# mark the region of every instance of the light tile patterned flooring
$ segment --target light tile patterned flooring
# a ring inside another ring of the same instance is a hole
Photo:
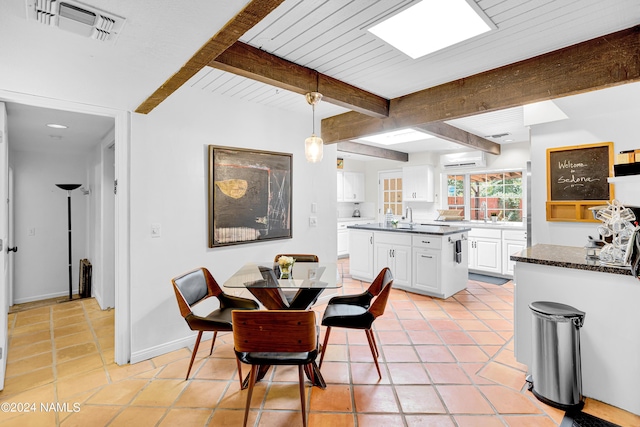
[[[525,389],[525,367],[515,361],[513,351],[513,287],[511,283],[499,286],[470,281],[468,289],[442,301],[394,289],[385,314],[374,323],[376,337],[381,350],[380,360],[383,377],[379,382],[364,332],[334,329],[321,372],[328,384],[326,390],[308,386],[309,427],[326,426],[423,426],[430,427],[557,426],[563,418],[563,412],[542,404]],[[190,426],[241,426],[246,392],[239,390],[231,334],[220,335],[213,356],[208,357],[209,341],[202,344],[189,381],[183,380],[191,352],[186,348],[133,365],[117,366],[113,361],[113,311],[101,311],[94,299],[87,299],[22,311],[9,316],[9,351],[5,389],[0,394],[0,402],[22,412],[0,412],[0,426]],[[268,373],[268,378],[257,385],[253,396],[250,426],[301,426],[296,368],[280,367]],[[625,426],[640,426],[640,417],[588,399],[585,411]],[[342,293],[358,293],[369,284],[347,278]],[[314,307],[320,318],[325,306]]]

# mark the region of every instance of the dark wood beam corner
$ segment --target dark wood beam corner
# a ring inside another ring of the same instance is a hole
[[[392,160],[404,162],[408,162],[408,153],[387,149],[349,141],[345,141],[337,143],[337,150],[339,151],[379,158],[388,160]]]
[[[415,126],[413,127],[416,129],[422,130],[442,139],[462,145],[466,147],[497,155],[501,154],[501,148],[500,144],[494,142],[463,130],[443,122],[436,122]]]
[[[189,59],[183,66],[142,103],[138,107],[135,112],[145,114],[150,112],[203,68],[235,42],[244,34],[280,5],[285,0],[252,0],[235,16],[230,20]]]
[[[385,118],[389,116],[389,111],[390,101],[387,99],[326,75],[318,73],[318,92],[323,93],[323,102],[327,102],[376,118]]]
[[[372,117],[387,117],[389,113],[389,100],[320,73],[315,70],[294,63],[247,44],[238,41],[211,61],[208,65],[215,68],[303,95],[309,92],[317,91],[323,94],[323,102],[327,102],[347,108]]]

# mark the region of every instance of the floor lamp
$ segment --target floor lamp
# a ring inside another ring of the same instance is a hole
[[[72,238],[71,215],[71,191],[79,188],[82,184],[56,184],[56,186],[62,189],[67,191],[68,223],[68,266],[69,296],[69,300],[72,300]]]

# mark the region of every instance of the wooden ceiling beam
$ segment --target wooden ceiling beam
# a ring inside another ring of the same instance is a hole
[[[238,40],[244,34],[280,5],[285,0],[252,0],[233,18],[196,52],[186,63],[139,106],[134,112],[145,114],[150,112],[215,58]]]
[[[494,142],[463,130],[443,122],[433,122],[430,123],[414,126],[415,129],[419,129],[434,135],[442,139],[459,144],[472,149],[483,151],[492,154],[499,155],[501,151],[501,147],[500,144]]]
[[[309,92],[316,91],[322,93],[324,102],[329,102],[372,117],[383,118],[389,116],[389,100],[328,76],[306,67],[294,63],[254,47],[238,41],[211,61],[208,65],[215,68],[303,95]]]
[[[408,162],[408,153],[377,147],[349,141],[338,142],[337,150],[339,151],[379,158],[383,159],[400,161],[404,162]]]
[[[618,85],[640,81],[640,25],[492,70],[430,88],[391,100],[389,117],[382,119],[368,117],[355,112],[349,112],[322,120],[322,138],[326,144],[334,143],[401,128],[414,127],[527,104],[606,88]]]

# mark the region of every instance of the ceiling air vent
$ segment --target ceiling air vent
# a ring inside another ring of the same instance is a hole
[[[79,2],[66,0],[27,0],[27,15],[30,19],[49,26],[56,26],[64,30],[83,36],[106,42],[115,42],[118,35],[124,25],[125,19],[116,15],[103,11],[94,7],[87,6]]]

